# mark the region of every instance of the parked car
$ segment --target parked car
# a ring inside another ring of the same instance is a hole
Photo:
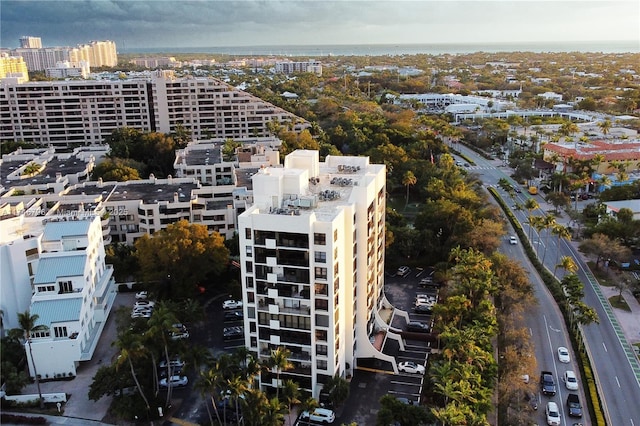
[[[398,370],[402,372],[418,374],[424,374],[425,372],[425,367],[414,362],[408,361],[404,361],[406,362],[400,362],[398,365]]]
[[[134,307],[153,307],[155,306],[155,302],[147,300],[138,300],[137,302],[136,300]]]
[[[396,399],[397,401],[407,405],[415,405],[416,403],[416,401],[403,397],[396,397]]]
[[[146,300],[148,296],[148,292],[146,291],[139,291],[141,292],[137,292],[135,295],[136,300]]]
[[[190,335],[187,328],[182,324],[177,323],[179,324],[173,324],[172,329],[170,332],[171,339],[176,340],[184,339],[189,338]]]
[[[432,312],[433,306],[434,305],[424,304],[417,304],[416,306],[415,304],[414,311],[417,313],[421,313],[428,314]]]
[[[224,340],[229,340],[238,338],[242,337],[244,333],[243,328],[244,327],[239,326],[236,326],[232,327],[227,327],[223,329],[223,336]]]
[[[188,383],[188,377],[184,376],[175,375],[168,378],[164,378],[160,380],[159,385],[159,386],[163,388],[174,387],[183,387],[187,385]]]
[[[185,364],[184,360],[183,362],[179,357],[173,357],[168,363],[166,359],[162,360],[159,364],[159,368],[164,368],[166,369],[168,365],[172,367],[176,367],[183,368]]]
[[[559,411],[557,404],[552,401],[548,401],[546,407],[546,414],[547,424],[550,426],[560,426],[561,422]]]
[[[578,383],[577,378],[573,370],[566,370],[563,376],[563,380],[567,389],[570,390],[578,390]]]
[[[509,244],[513,245],[517,245],[518,243],[518,241],[516,237],[514,236],[510,236],[509,240]]]
[[[149,311],[150,312],[146,312],[134,311],[133,313],[132,311],[131,318],[134,319],[141,319],[139,318],[147,319],[151,318],[152,313]]]
[[[400,266],[397,271],[396,274],[397,275],[403,277],[407,275],[410,271],[410,268],[407,266]]]
[[[311,413],[304,411],[301,415],[301,419],[308,420],[325,424],[332,424],[335,420],[335,413],[331,410],[323,408],[317,408]]]
[[[243,320],[243,315],[242,311],[230,311],[224,313],[224,321],[227,322],[235,321],[239,321]]]
[[[570,363],[570,356],[569,352],[567,348],[560,346],[562,347],[558,347],[558,358],[561,363]]]
[[[242,308],[243,304],[241,301],[231,300],[225,300],[222,305],[223,309],[227,310],[234,309],[238,309]]]
[[[412,321],[407,324],[406,329],[407,331],[412,332],[421,332],[428,333],[429,331],[429,327],[428,325],[421,322],[413,321]]]

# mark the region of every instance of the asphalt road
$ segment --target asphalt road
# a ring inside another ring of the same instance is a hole
[[[547,231],[542,231],[543,235],[539,245],[537,231],[531,230],[535,248],[538,244],[539,257],[544,254],[546,245],[545,265],[552,271],[557,258],[567,255],[572,256],[579,268],[578,275],[585,285],[585,302],[596,310],[601,323],[584,326],[585,342],[594,370],[608,425],[640,425],[640,366],[629,345],[625,339],[606,299],[602,295],[598,285],[591,275],[587,266],[573,244],[561,240],[559,248],[555,237],[545,238]],[[556,354],[557,346],[563,345],[570,349],[572,360],[572,367],[577,375],[579,371],[574,363],[575,357],[568,341],[564,324],[554,300],[536,274],[530,273],[530,278],[535,287],[538,300],[537,315],[528,316],[529,325],[536,345],[536,353],[539,369],[549,369],[554,372],[557,382],[568,364],[558,364]],[[510,169],[502,167],[495,167],[493,162],[482,159],[478,155],[458,144],[458,149],[477,163],[468,170],[472,173],[476,173],[485,184],[496,186],[499,178],[509,178]],[[560,382],[559,393],[554,399],[558,404],[562,415],[566,417],[565,400],[567,391]],[[517,217],[526,233],[530,232],[526,223],[527,212],[514,211]],[[521,205],[530,195],[524,193],[517,193],[516,198]],[[544,423],[544,405],[547,401],[542,399],[540,421]],[[562,424],[573,424],[576,420],[565,417]],[[532,270],[521,252],[521,260],[527,269]],[[543,205],[544,201],[539,195],[535,197],[539,204]],[[509,196],[501,190],[504,199],[509,201]],[[582,419],[583,424],[591,424],[587,418]],[[547,211],[539,210],[536,214],[545,215]],[[514,246],[504,249],[510,252]]]

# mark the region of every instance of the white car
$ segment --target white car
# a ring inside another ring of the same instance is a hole
[[[301,414],[301,418],[307,420],[324,424],[329,424],[335,422],[335,413],[331,410],[323,408],[317,408],[311,413],[305,411]]]
[[[563,380],[567,389],[570,390],[578,390],[578,383],[577,378],[573,370],[569,370],[564,373]]]
[[[139,291],[141,292],[137,292],[135,296],[136,300],[146,300],[148,296],[148,292],[146,291]]]
[[[134,308],[147,307],[153,307],[155,306],[155,302],[146,300],[139,300],[135,302]]]
[[[162,360],[159,365],[159,368],[167,368],[167,364],[171,367],[181,368],[184,367],[185,363],[184,361],[177,357],[173,358],[173,360],[172,358],[168,364],[166,360]]]
[[[425,367],[422,365],[416,364],[415,362],[407,361],[406,362],[402,362],[398,364],[398,370],[402,372],[418,374],[424,374],[425,372]]]
[[[518,243],[518,241],[516,237],[514,236],[510,236],[509,241],[510,244],[513,245],[517,245]]]
[[[222,305],[223,309],[237,309],[242,308],[243,305],[241,301],[231,300],[225,300]]]
[[[565,347],[558,347],[558,358],[559,362],[564,363],[570,363],[570,355],[568,349]]]
[[[407,275],[410,271],[410,268],[407,266],[400,266],[397,271],[396,274],[398,276],[403,277]]]
[[[553,401],[549,401],[546,406],[546,414],[547,424],[550,426],[560,426],[560,416],[557,404]]]
[[[133,319],[140,318],[144,318],[146,319],[151,318],[151,312],[138,312],[134,311],[131,315],[132,320]]]
[[[188,383],[188,378],[185,376],[174,375],[174,376],[169,377],[169,379],[165,378],[161,379],[159,383],[159,386],[163,388],[174,387],[183,387],[187,385]]]

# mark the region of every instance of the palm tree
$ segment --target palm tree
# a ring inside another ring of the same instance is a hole
[[[545,240],[545,245],[543,253],[542,261],[541,261],[543,265],[546,257],[546,254],[548,246],[548,236],[549,230],[553,229],[556,225],[556,221],[555,216],[551,214],[548,214],[544,216],[543,221],[544,228],[547,232],[547,234]]]
[[[170,340],[168,336],[170,332],[178,332],[174,325],[178,323],[178,320],[175,315],[166,304],[160,302],[156,307],[148,322],[149,329],[145,334],[145,336],[152,340],[159,340],[162,344],[164,355],[167,362],[167,378],[171,377],[173,368],[170,364],[170,356],[168,348]],[[170,404],[172,393],[172,386],[167,386],[166,406],[167,408]]]
[[[417,181],[417,179],[412,171],[408,171],[403,174],[402,184],[406,186],[407,191],[406,198],[406,206],[408,205],[409,193],[409,187],[415,185]]]
[[[337,374],[327,380],[323,387],[323,391],[327,393],[332,403],[336,407],[341,404],[348,398],[349,392],[349,382]]]
[[[208,394],[219,424],[223,424],[223,420],[221,418],[218,410],[217,395],[219,395],[224,379],[223,375],[216,369],[217,362],[213,362],[214,366],[206,370],[200,370],[200,375],[194,386],[198,390],[202,396]],[[209,413],[208,407],[207,410]]]
[[[524,208],[528,211],[528,218],[529,222],[531,221],[532,213],[533,211],[538,209],[539,208],[539,204],[537,202],[534,198],[528,198],[524,204]],[[531,226],[529,226],[528,235],[529,241],[531,241]]]
[[[243,377],[235,376],[227,381],[227,391],[230,398],[234,403],[236,417],[239,421],[239,408],[238,399],[243,398],[245,393],[248,388],[247,386],[247,382]]]
[[[116,370],[124,363],[127,362],[130,368],[131,374],[139,393],[142,397],[145,403],[149,415],[151,407],[148,400],[144,394],[136,373],[133,363],[133,359],[144,356],[146,351],[137,334],[126,332],[121,332],[113,343],[120,351],[120,353],[116,361]]]
[[[557,268],[561,268],[570,273],[574,273],[578,268],[578,267],[574,260],[571,256],[563,256],[560,260],[560,262],[555,265],[554,272],[554,276],[555,276]]]
[[[264,408],[268,405],[269,401],[263,392],[258,389],[248,389],[245,394],[245,398],[241,399],[243,418],[246,425],[251,426],[261,426],[262,417],[264,416]]]
[[[271,355],[268,364],[272,371],[276,373],[276,398],[279,398],[280,379],[280,375],[282,371],[292,368],[293,364],[288,360],[291,355],[291,351],[285,347],[281,346],[271,351]]]
[[[560,243],[562,239],[569,240],[571,239],[571,233],[568,227],[563,226],[560,224],[554,224],[551,229],[552,234],[557,236],[558,240],[557,241],[558,248],[556,258],[556,265],[558,262],[558,258],[560,251]],[[555,273],[556,269],[554,269],[554,277]],[[556,267],[557,269],[557,264]]]
[[[606,119],[598,123],[598,126],[601,130],[604,136],[605,135],[606,136],[611,128],[612,126],[612,124],[610,120],[608,119]]]
[[[281,426],[285,420],[284,414],[286,411],[286,407],[284,407],[277,397],[272,398],[264,408],[264,413],[261,419],[260,426]]]
[[[301,402],[299,399],[300,395],[300,390],[298,384],[292,380],[288,378],[283,384],[283,398],[288,408],[289,414],[289,424],[294,424],[291,418],[292,410],[292,406]]]
[[[40,379],[36,367],[32,351],[32,342],[31,337],[32,333],[48,330],[48,327],[44,325],[35,325],[39,317],[37,314],[31,315],[28,310],[22,313],[18,313],[18,322],[22,331],[24,340],[28,347],[36,385],[37,386],[40,408],[44,409],[44,402],[42,395],[40,384]]]
[[[530,227],[533,227],[538,233],[538,247],[536,247],[536,254],[538,254],[540,244],[541,240],[541,237],[540,233],[543,228],[544,230],[544,217],[540,216],[531,216],[529,219],[529,223]]]

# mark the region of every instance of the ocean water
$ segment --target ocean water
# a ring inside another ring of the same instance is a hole
[[[170,47],[148,48],[120,48],[118,53],[148,53],[152,54],[163,53],[196,53],[219,54],[239,56],[288,56],[315,57],[340,56],[390,56],[428,54],[432,55],[449,54],[462,54],[478,52],[534,52],[538,53],[549,52],[592,52],[615,53],[640,53],[640,41],[594,41],[590,42],[558,41],[559,42],[501,43],[431,44],[373,44],[355,45],[351,44],[337,45],[303,45],[212,47]]]

